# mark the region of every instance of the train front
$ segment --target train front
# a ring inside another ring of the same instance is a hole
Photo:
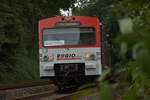
[[[53,79],[56,85],[61,89],[72,87],[79,85],[84,82],[88,80],[89,81],[94,79],[95,77],[100,75],[102,71],[101,58],[101,33],[100,24],[101,24],[98,18],[93,17],[81,16],[73,16],[69,17],[63,16],[57,16],[59,17],[54,17],[40,20],[39,23],[39,46],[40,68],[40,77],[45,78],[49,78]]]

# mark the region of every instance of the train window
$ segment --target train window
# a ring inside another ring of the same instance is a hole
[[[96,37],[95,33],[95,29],[90,27],[82,27],[80,28],[62,28],[48,29],[44,29],[43,32],[43,42],[44,46],[65,46],[80,45],[95,45],[95,40],[96,42],[95,37]]]

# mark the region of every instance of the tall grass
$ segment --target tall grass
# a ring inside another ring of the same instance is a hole
[[[16,56],[15,57],[15,61],[16,61],[11,71],[8,72],[4,69],[4,65],[2,64],[0,64],[0,84],[5,84],[20,83],[26,82],[41,81],[39,75],[39,66],[37,61],[36,60],[29,57],[25,55],[18,55]]]

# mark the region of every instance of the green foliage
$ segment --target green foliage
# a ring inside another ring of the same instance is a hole
[[[0,70],[0,76],[1,84],[6,83],[8,84],[9,82],[9,84],[14,83],[26,82],[35,81],[39,81],[40,79],[39,80],[39,75],[38,70],[39,70],[38,66],[38,62],[35,62],[34,59],[30,58],[26,57],[28,56],[22,55],[18,55],[14,57],[15,61],[16,61],[14,66],[12,70],[13,71],[10,71],[6,73],[5,70]],[[2,66],[1,67],[2,69]]]
[[[38,67],[39,69],[38,62],[38,22],[40,19],[55,16],[60,15],[59,10],[60,9],[64,9],[68,8],[73,5],[73,3],[77,0],[62,0],[64,1],[58,0],[24,0],[26,1],[20,0],[1,0],[0,5],[0,57],[0,83],[12,83],[16,82],[25,81],[38,80],[39,75],[38,72],[39,72]]]
[[[77,90],[81,90],[94,86],[94,83],[87,83],[83,85],[78,88]]]
[[[149,68],[150,64],[150,61],[149,63],[150,59],[150,53],[146,50],[141,50],[138,55],[137,59],[137,63],[138,63],[141,70],[149,76],[150,74],[150,66]]]
[[[112,95],[116,95],[111,93],[113,89],[118,95],[119,93],[120,100],[149,100],[150,96],[149,94],[150,92],[150,59],[150,26],[149,28],[150,22],[150,1],[148,0],[121,0],[117,1],[111,0],[91,0],[86,4],[85,4],[81,7],[75,8],[74,13],[78,15],[86,15],[99,17],[102,20],[104,28],[105,31],[110,34],[111,41],[113,50],[117,56],[118,60],[117,61],[112,69],[113,76],[112,74],[111,78],[118,84],[119,87],[116,87],[112,89],[110,88],[112,85],[105,81],[109,81],[109,79],[102,82],[100,86],[101,87],[100,92],[104,92],[102,96],[102,100],[112,100],[112,99],[116,100],[116,98],[114,99]],[[120,30],[117,25],[118,22],[120,22],[119,24],[120,26]],[[107,96],[110,95],[110,98]],[[101,89],[103,90],[105,91],[101,91]]]
[[[113,93],[112,88],[108,85],[110,84],[103,82],[105,83],[101,83],[100,86],[100,98],[103,100],[113,100]]]
[[[98,80],[100,82],[101,82],[105,81],[111,72],[111,69],[110,68],[104,71],[103,72],[101,76]]]
[[[123,100],[139,100],[139,99],[136,94],[136,90],[134,89],[129,89],[126,93],[124,97],[123,96]]]

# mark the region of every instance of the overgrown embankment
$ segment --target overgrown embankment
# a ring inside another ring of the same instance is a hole
[[[20,0],[1,0],[0,5],[0,57],[0,84],[9,83],[7,84],[22,82],[35,81],[39,81],[39,76],[38,55],[38,21],[43,18],[51,17],[53,16],[60,15],[59,10],[62,8],[67,8],[71,6],[76,0],[62,0],[64,1],[56,0],[24,0],[26,1]]]
[[[79,15],[83,15],[94,16],[98,17],[102,20],[104,28],[104,29],[109,36],[109,42],[111,42],[112,49],[114,53],[113,57],[114,61],[114,65],[112,67],[110,72],[108,73],[109,79],[102,81],[100,85],[100,89],[101,97],[102,100],[149,100],[150,98],[150,43],[150,9],[150,4],[149,0],[121,0],[117,1],[111,0],[90,0],[89,2],[85,2],[77,8],[74,9],[74,13]]]

